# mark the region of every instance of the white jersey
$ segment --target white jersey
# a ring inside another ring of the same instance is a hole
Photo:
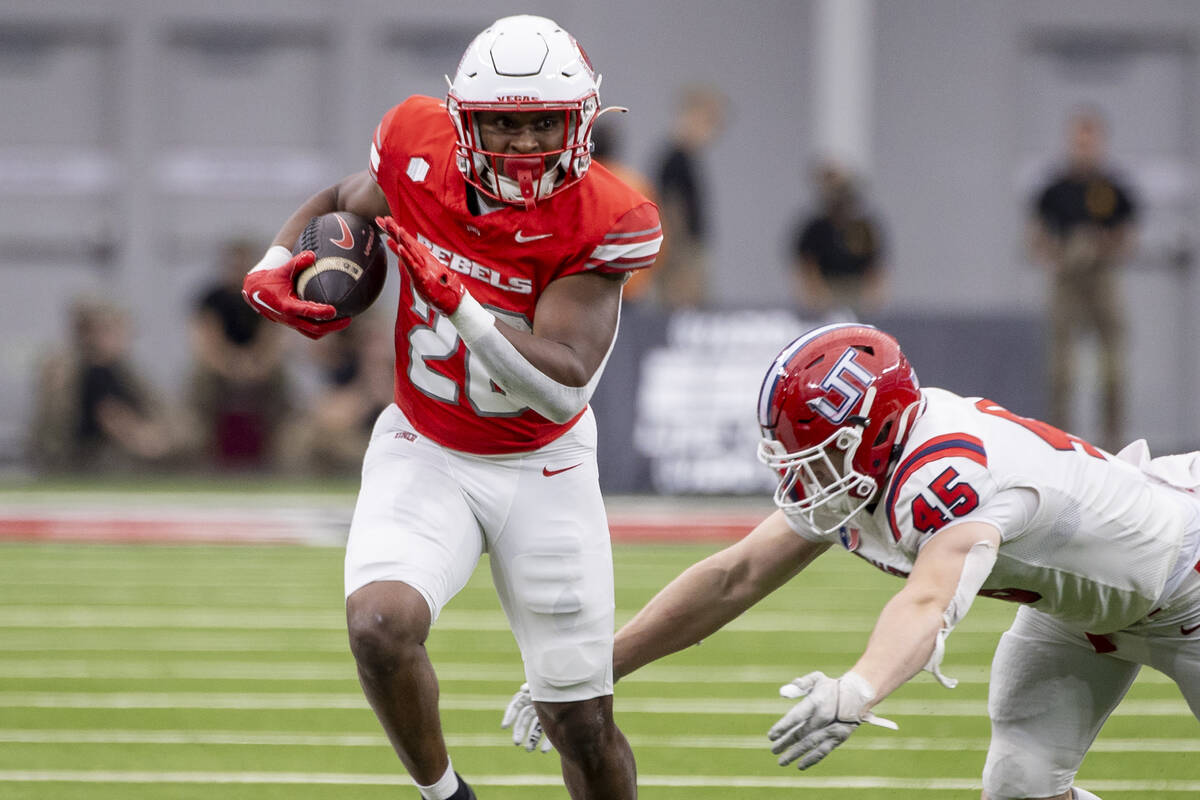
[[[1155,479],[1137,467],[1046,424],[1016,415],[987,400],[962,397],[941,389],[923,389],[924,405],[894,470],[872,512],[858,515],[842,533],[843,546],[884,570],[901,575],[910,574],[919,548],[942,528],[956,521],[989,521],[1002,532],[997,561],[980,594],[1026,603],[1084,631],[1101,635],[1125,628],[1152,613],[1170,580],[1193,566],[1182,551],[1185,529],[1194,528],[1197,505],[1193,495]]]

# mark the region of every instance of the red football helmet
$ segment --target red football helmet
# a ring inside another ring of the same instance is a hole
[[[762,437],[758,457],[782,476],[773,499],[793,520],[801,519],[820,535],[835,534],[856,514],[875,499],[922,403],[916,374],[893,337],[871,326],[841,323],[815,328],[791,343],[779,355],[767,373],[760,392],[758,414]]]

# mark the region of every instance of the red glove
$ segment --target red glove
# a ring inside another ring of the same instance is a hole
[[[448,316],[456,311],[466,291],[459,274],[437,260],[427,247],[423,246],[416,238],[390,217],[376,217],[376,223],[387,232],[387,245],[394,252],[412,280],[416,289],[423,298],[440,313]]]
[[[272,321],[292,327],[311,339],[318,339],[327,334],[342,330],[352,322],[351,318],[333,319],[337,312],[334,306],[302,300],[295,294],[295,276],[315,262],[316,256],[311,250],[301,252],[282,265],[271,269],[254,269],[244,277],[242,294],[247,303],[259,313]]]

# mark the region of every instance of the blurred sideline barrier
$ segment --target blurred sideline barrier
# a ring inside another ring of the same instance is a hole
[[[176,497],[115,491],[95,494],[80,500],[48,492],[32,500],[0,503],[0,542],[160,543],[181,544],[299,544],[343,546],[354,506],[353,494],[316,498],[285,494],[264,495],[245,492],[180,495]],[[729,541],[739,539],[770,511],[769,497],[761,503],[749,504],[741,498],[676,498],[620,497],[609,500],[609,521],[614,541],[673,542]]]
[[[679,495],[770,494],[775,478],[756,460],[758,391],[766,370],[785,345],[816,324],[786,310],[664,311],[630,303],[623,309],[619,337],[593,400],[600,432],[599,457],[602,486],[607,493]],[[939,386],[962,394],[985,396],[1023,415],[1041,417],[1044,408],[1043,323],[1040,317],[1007,315],[947,316],[893,315],[871,321],[896,336],[925,386]]]

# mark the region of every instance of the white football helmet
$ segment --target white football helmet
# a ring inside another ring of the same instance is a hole
[[[590,143],[592,126],[599,111],[599,76],[574,38],[553,21],[539,16],[522,15],[499,19],[477,36],[466,50],[450,83],[446,104],[457,133],[457,167],[467,181],[489,197],[528,208],[582,179],[591,165]],[[475,114],[481,111],[522,112],[547,110],[562,112],[566,117],[564,140],[557,150],[520,157],[490,152],[483,147]]]

